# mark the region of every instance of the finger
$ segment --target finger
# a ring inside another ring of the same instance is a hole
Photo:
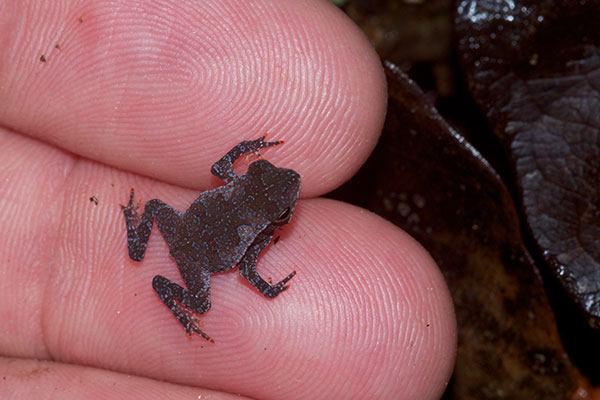
[[[64,399],[99,398],[107,400],[129,398],[151,399],[207,398],[218,400],[238,400],[243,398],[236,395],[189,387],[93,368],[38,360],[9,359],[0,357],[0,374],[3,378],[0,393],[3,399],[28,399],[33,398],[56,399]]]
[[[6,255],[6,278],[0,282],[0,310],[10,323],[0,334],[3,354],[11,356],[49,358],[70,363],[94,366],[183,384],[203,386],[258,398],[301,398],[355,391],[365,399],[379,394],[384,398],[400,393],[409,398],[434,398],[440,395],[452,368],[455,340],[454,319],[449,295],[438,269],[423,249],[399,229],[362,209],[329,200],[307,200],[298,205],[292,223],[283,228],[281,241],[264,251],[258,261],[259,274],[276,282],[296,270],[289,289],[273,300],[265,299],[234,271],[211,276],[211,310],[200,317],[205,331],[217,341],[213,345],[196,336],[192,341],[151,289],[151,280],[157,273],[183,284],[160,232],[153,232],[143,263],[128,260],[125,228],[119,204],[128,201],[130,185],[135,186],[137,199],[144,200],[157,197],[183,211],[198,194],[137,177],[88,161],[73,162],[70,156],[14,134],[15,140],[5,140],[0,150],[2,157],[20,153],[22,158],[10,160],[15,178],[3,171],[3,202],[15,206],[0,208],[7,225],[0,235],[0,254]],[[36,213],[43,220],[35,225],[21,213]],[[23,193],[16,190],[21,181],[34,182]],[[95,195],[98,204],[88,199]]]
[[[257,138],[265,132],[288,143],[275,150],[267,150],[270,158],[296,170],[303,176],[303,196],[312,196],[329,191],[351,176],[368,156],[378,137],[385,111],[385,81],[377,56],[359,30],[335,7],[324,1],[191,1],[148,3],[141,8],[136,1],[56,2],[35,2],[24,5],[19,0],[7,1],[0,16],[0,32],[4,45],[0,57],[0,124],[52,143],[72,152],[114,166],[183,186],[205,188],[214,184],[210,179],[209,168],[216,158],[241,141]]]

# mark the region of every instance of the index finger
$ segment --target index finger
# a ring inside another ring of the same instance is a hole
[[[114,2],[42,2],[25,6],[20,2],[8,1],[0,18],[0,34],[5,40],[5,48],[0,54],[0,124],[52,143],[77,154],[114,166],[178,185],[201,188],[212,186],[209,173],[210,164],[234,144],[270,132],[272,139],[284,139],[287,143],[270,158],[299,172],[303,177],[303,196],[314,196],[335,188],[354,173],[370,153],[377,139],[385,111],[385,82],[378,58],[358,29],[335,7],[326,2],[280,0],[266,3],[221,1],[184,2],[140,8],[131,2],[124,1],[116,6]]]

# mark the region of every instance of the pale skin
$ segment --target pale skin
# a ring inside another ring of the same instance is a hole
[[[435,263],[413,239],[384,220],[349,205],[316,197],[338,186],[355,172],[376,142],[385,111],[385,85],[377,57],[361,34],[344,16],[326,2],[299,1],[253,2],[176,2],[142,11],[131,2],[41,2],[34,4],[9,0],[0,16],[0,37],[5,38],[0,58],[0,212],[0,311],[4,322],[0,334],[1,397],[77,396],[115,398],[134,393],[143,399],[212,394],[216,398],[238,398],[329,398],[343,390],[346,398],[395,397],[439,398],[451,373],[455,348],[455,323],[450,297]],[[302,191],[291,222],[284,228],[278,245],[267,247],[259,259],[261,274],[277,283],[294,270],[298,271],[285,294],[269,301],[234,271],[211,275],[211,310],[201,317],[218,341],[213,345],[198,337],[188,340],[183,329],[155,295],[150,282],[158,274],[177,280],[177,272],[165,242],[153,231],[143,263],[129,260],[121,204],[126,203],[131,186],[143,202],[157,197],[183,212],[201,191],[223,184],[210,175],[210,166],[235,144],[266,132],[286,144],[261,152],[272,163],[293,169],[302,175]]]

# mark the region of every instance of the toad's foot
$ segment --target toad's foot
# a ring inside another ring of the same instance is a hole
[[[276,284],[274,285],[267,285],[262,292],[264,296],[269,298],[273,298],[277,296],[282,292],[288,289],[290,286],[285,284],[292,279],[296,275],[296,271],[294,271],[285,278]],[[270,277],[269,280],[270,282]]]
[[[129,201],[126,206],[122,205],[121,204],[121,208],[124,214],[127,226],[132,225],[137,227],[140,218],[139,213],[140,203],[138,202],[134,203],[134,190],[135,189],[131,188]]]
[[[265,142],[266,136],[263,136],[258,139],[242,142],[234,147],[224,156],[212,166],[211,173],[227,183],[233,181],[237,176],[233,170],[233,163],[244,154],[258,154],[259,150],[265,148],[282,144],[284,142],[282,141]]]
[[[202,321],[197,318],[196,313],[192,310],[184,306],[180,305],[179,311],[182,315],[181,317],[173,311],[173,313],[184,327],[186,329],[186,333],[191,337],[194,333],[199,335],[211,343],[214,343],[214,340],[200,329],[203,325]]]

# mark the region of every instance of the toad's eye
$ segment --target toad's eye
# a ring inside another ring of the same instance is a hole
[[[291,211],[289,207],[287,207],[287,208],[283,210],[277,218],[274,223],[277,224],[284,223],[289,219],[290,215],[290,211]]]

